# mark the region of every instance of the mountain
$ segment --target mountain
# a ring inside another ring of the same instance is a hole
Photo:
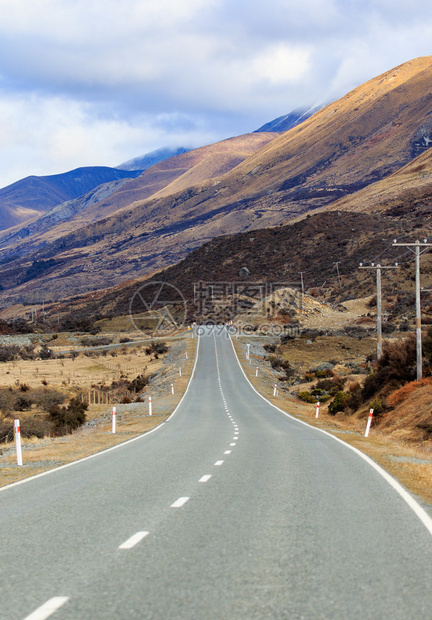
[[[139,174],[138,170],[130,171],[106,167],[82,167],[62,174],[43,176],[29,176],[0,190],[0,230],[6,229],[38,216],[60,203],[83,195],[101,184],[125,178],[133,178]]]
[[[426,181],[430,171],[429,149],[432,142],[432,96],[430,86],[432,75],[432,57],[424,57],[405,63],[365,83],[284,133],[250,134],[256,138],[267,136],[266,143],[248,150],[249,137],[212,145],[207,152],[191,151],[151,167],[136,179],[128,182],[108,198],[91,206],[58,227],[52,228],[37,239],[30,234],[24,260],[12,258],[24,242],[11,239],[2,241],[2,257],[9,262],[3,266],[2,283],[5,289],[1,294],[2,304],[39,295],[42,289],[55,298],[106,287],[159,270],[182,259],[191,251],[217,236],[266,228],[299,219],[316,210],[327,211],[343,201],[345,210],[350,211],[350,203],[365,212],[369,206],[355,200],[364,191],[373,197],[380,187],[386,186],[389,198],[393,187],[395,194],[401,193],[404,178],[415,184],[415,178],[423,179],[416,200],[426,200],[430,189]],[[39,277],[23,282],[29,269]]]
[[[192,149],[183,147],[179,147],[177,148],[161,148],[153,151],[147,154],[130,160],[116,167],[119,169],[126,170],[138,170],[143,171],[160,162],[165,160],[187,152]]]
[[[220,301],[234,293],[238,297],[235,302],[226,301],[222,304],[225,321],[242,310],[243,303],[248,297],[262,302],[262,296],[281,286],[301,290],[301,280],[308,294],[334,304],[357,298],[370,296],[375,290],[375,273],[359,269],[359,262],[370,262],[379,255],[385,264],[399,260],[400,269],[386,271],[382,277],[383,309],[389,319],[396,319],[396,323],[403,324],[414,315],[414,258],[412,254],[392,245],[393,238],[425,236],[430,233],[432,222],[432,206],[419,206],[406,213],[389,210],[382,213],[349,213],[330,211],[312,214],[292,224],[217,237],[192,251],[181,261],[149,277],[123,283],[114,288],[69,300],[67,304],[54,304],[49,310],[55,318],[58,312],[75,317],[85,312],[86,317],[128,315],[137,291],[149,304],[158,291],[173,303],[183,298],[187,302],[189,319],[204,320],[221,310]],[[422,283],[430,290],[432,283],[432,253],[422,256]],[[422,304],[430,318],[432,296],[422,295]],[[375,327],[374,318],[365,317],[358,326]],[[286,324],[291,320],[289,312],[282,312],[280,316]],[[160,287],[161,281],[170,286]],[[217,300],[212,309],[212,298]]]
[[[121,209],[143,199],[163,196],[187,189],[192,185],[204,182],[224,174],[275,137],[274,133],[259,133],[236,137],[180,154],[153,166],[133,180],[113,186],[113,184],[100,186],[88,194],[77,199],[57,206],[36,220],[0,233],[0,251],[3,257],[20,255],[25,256],[37,251],[52,241],[76,230],[80,230],[86,225],[106,218]]]
[[[283,116],[277,118],[265,124],[254,132],[284,132],[298,125],[306,120],[321,108],[323,106],[313,106],[315,107],[295,110]]]

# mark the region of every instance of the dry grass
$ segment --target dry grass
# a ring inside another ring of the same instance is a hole
[[[5,485],[93,454],[146,432],[158,425],[170,415],[180,400],[186,388],[193,366],[196,340],[186,336],[182,341],[182,351],[188,354],[188,359],[181,360],[182,376],[180,377],[178,371],[179,363],[175,362],[172,366],[164,369],[169,379],[175,386],[175,395],[168,390],[153,397],[153,417],[148,417],[148,404],[126,406],[118,405],[117,424],[116,434],[112,434],[112,407],[105,405],[90,405],[88,412],[88,420],[96,426],[86,426],[66,437],[23,440],[23,467],[17,467],[14,444],[3,444],[0,448],[0,487]],[[99,370],[88,366],[85,358],[75,367],[80,379],[86,380],[86,371],[92,378]],[[137,366],[144,361],[142,351],[135,356],[129,352],[119,359]],[[161,370],[162,361],[157,360],[150,363],[147,355],[148,371],[156,372]],[[56,378],[53,374],[53,384],[62,380],[62,375]],[[37,363],[41,369],[51,360]],[[78,357],[73,364],[80,362]],[[49,364],[50,373],[53,365]],[[169,337],[165,341],[170,344]]]
[[[89,387],[94,384],[109,383],[119,378],[120,374],[130,379],[143,372],[144,368],[147,368],[147,373],[156,372],[161,366],[161,360],[154,360],[153,356],[145,354],[145,346],[134,346],[116,348],[113,352],[109,351],[104,356],[96,349],[92,352],[93,358],[81,351],[75,359],[70,358],[41,360],[18,360],[1,364],[1,386],[13,386],[22,383],[32,387],[40,387],[43,381],[50,387],[56,388]],[[50,346],[54,351],[62,347],[54,347]]]
[[[272,396],[275,381],[268,364],[260,365],[259,376],[255,376],[256,363],[249,364],[245,360],[245,345],[239,340],[233,340],[236,350],[243,367],[249,379],[256,389],[271,402],[284,411],[334,435],[370,456],[415,495],[432,506],[432,441],[425,442],[417,436],[415,443],[412,435],[408,442],[407,432],[399,435],[397,431],[408,428],[413,434],[413,428],[418,421],[429,417],[432,424],[432,384],[428,380],[415,392],[409,395],[403,404],[393,412],[377,427],[372,426],[368,439],[364,437],[366,423],[367,411],[363,410],[353,417],[342,414],[334,416],[327,414],[327,406],[321,406],[318,420],[316,416],[316,405],[304,403],[287,393],[280,391],[277,397]]]

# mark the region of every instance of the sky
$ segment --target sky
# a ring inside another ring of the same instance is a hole
[[[367,80],[413,58],[432,54],[432,2],[413,0],[143,0],[0,0],[0,188],[30,175],[58,174],[82,166],[114,166],[162,147],[197,147],[253,131],[262,125],[297,108],[310,107],[335,100]]]

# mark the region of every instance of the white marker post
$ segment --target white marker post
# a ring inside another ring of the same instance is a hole
[[[256,376],[258,376],[258,375],[259,370],[257,366],[256,368]]]
[[[369,414],[367,425],[365,433],[365,437],[368,437],[372,421],[373,415],[374,410],[371,407]]]
[[[246,358],[249,359],[250,359],[250,344],[247,344],[247,353]]]
[[[173,395],[174,393],[174,384],[171,384],[171,391]]]
[[[273,396],[276,396],[277,394],[277,383],[276,385],[275,383],[274,388]]]
[[[182,371],[180,366],[179,369],[179,376],[182,376]]]
[[[112,433],[115,434],[116,432],[116,408],[114,405],[112,412]]]
[[[184,358],[188,359],[188,354],[186,350],[186,357]]]
[[[21,442],[21,438],[20,423],[19,419],[15,419],[14,422],[14,428],[15,442],[17,458],[17,463],[18,467],[23,465],[22,457]]]
[[[148,398],[149,414],[149,416],[152,416],[152,398],[150,395]]]
[[[320,417],[319,416],[320,405],[320,401],[317,402],[316,411],[316,418]]]

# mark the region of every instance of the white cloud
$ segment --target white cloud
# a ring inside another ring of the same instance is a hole
[[[429,54],[432,31],[432,2],[416,6],[409,0],[267,0],[122,0],[0,0],[0,172],[0,186],[27,174],[49,174],[83,165],[114,165],[164,145],[200,145],[250,130],[297,107],[339,97],[355,86],[381,72],[417,56]]]

